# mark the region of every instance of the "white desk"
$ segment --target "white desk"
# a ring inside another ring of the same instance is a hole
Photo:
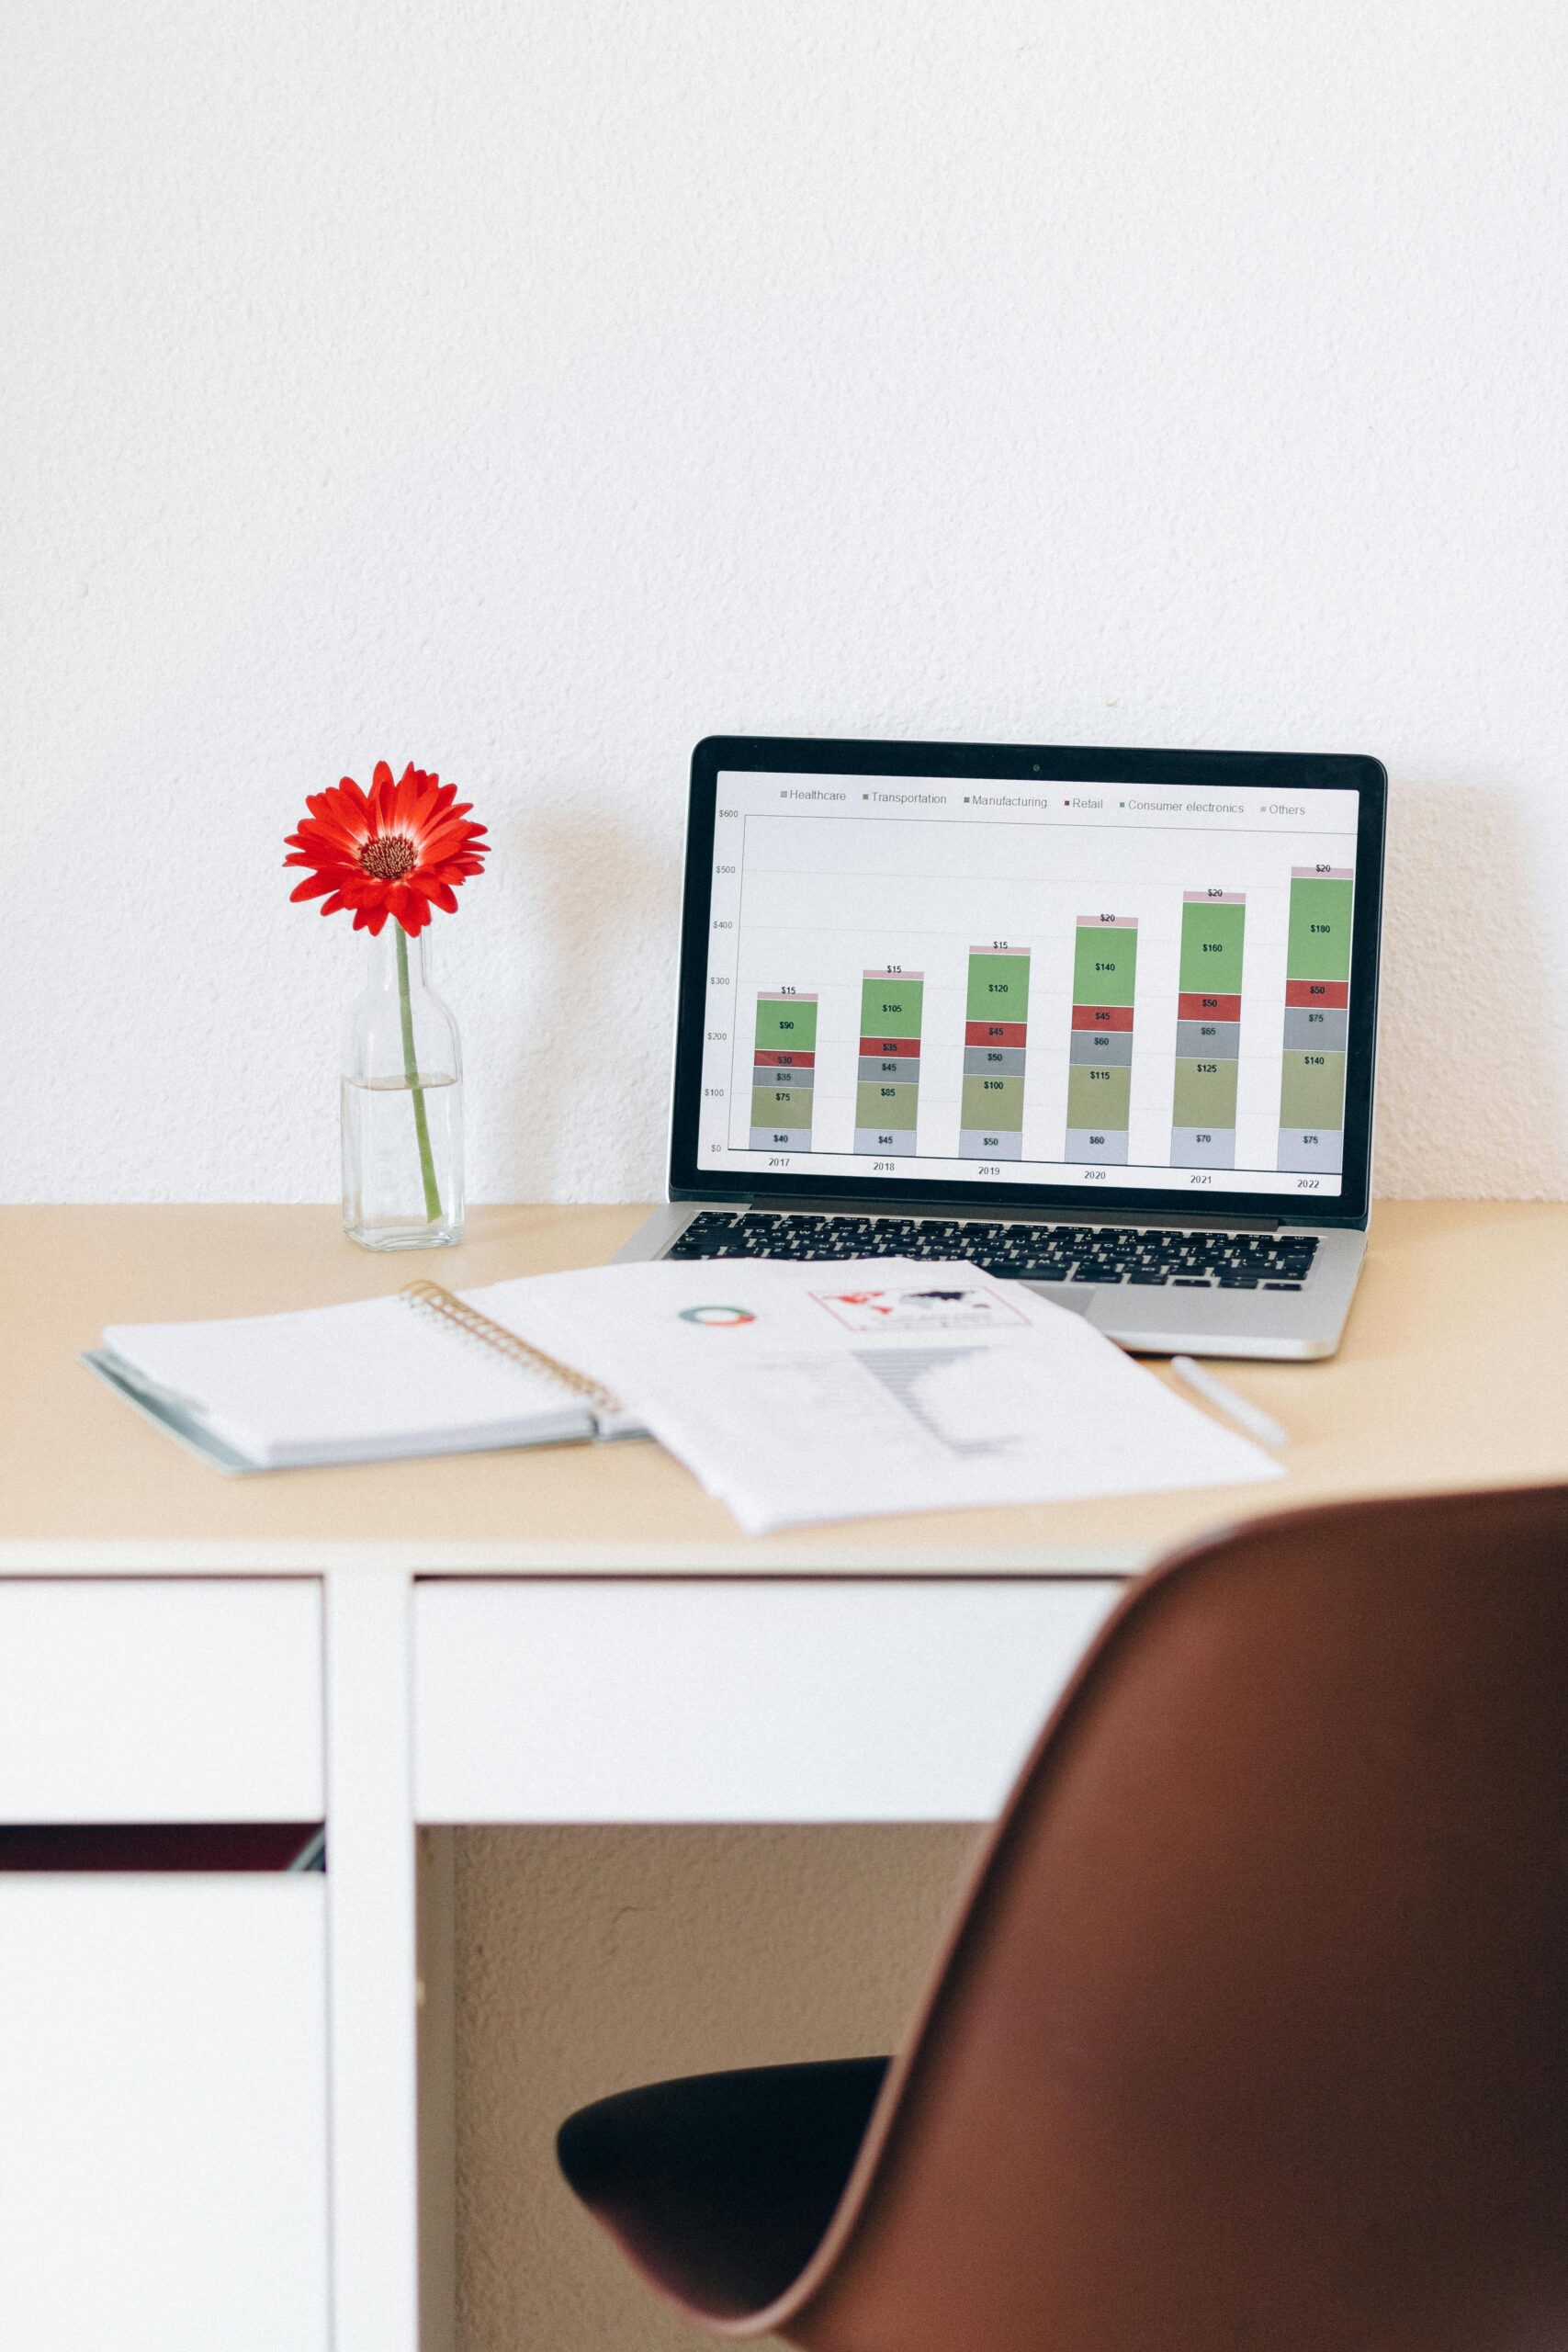
[[[1235,1515],[1229,1493],[865,1523],[806,1540],[744,1542],[677,1466],[646,1444],[223,1481],[144,1425],[73,1363],[105,1321],[264,1310],[398,1287],[411,1267],[351,1250],[325,1210],[0,1211],[0,1823],[326,1819],[325,1878],[0,1879],[0,2007],[34,2020],[0,2067],[8,2173],[1,2180],[0,2335],[25,2352],[259,2351],[414,2352],[419,2338],[420,2063],[423,2063],[424,2352],[450,2344],[450,1908],[440,1825],[476,1821],[970,1819],[993,1810],[1041,1716],[1130,1570],[1162,1546]],[[1330,1366],[1238,1366],[1235,1380],[1292,1430],[1292,1476],[1269,1506],[1333,1494],[1568,1477],[1568,1211],[1552,1206],[1424,1204],[1382,1210],[1346,1350]],[[435,1270],[458,1285],[609,1255],[637,1211],[481,1212],[474,1240]],[[423,1937],[424,2027],[415,2056],[416,1906]],[[414,1825],[432,1825],[417,1907]]]

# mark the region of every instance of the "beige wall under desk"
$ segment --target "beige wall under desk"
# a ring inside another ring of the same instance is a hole
[[[560,2182],[552,2154],[555,2126],[574,2106],[637,2082],[709,2068],[864,2053],[896,2047],[935,1949],[944,1911],[975,1847],[976,1831],[958,1825],[479,1830],[457,1831],[457,2266],[459,2352],[677,2352],[700,2341],[650,2296]]]
[[[866,1521],[760,1541],[745,1540],[682,1468],[650,1443],[557,1448],[226,1480],[144,1422],[75,1362],[108,1322],[267,1312],[389,1291],[428,1273],[455,1287],[607,1259],[640,1218],[637,1207],[481,1208],[462,1249],[412,1257],[370,1255],[344,1241],[334,1210],[306,1207],[34,1207],[0,1210],[0,1566],[92,1560],[98,1567],[306,1566],[352,1551],[431,1570],[624,1569],[773,1573],[797,1564],[878,1573],[913,1567],[953,1573],[1128,1566],[1243,1510],[1351,1494],[1567,1477],[1568,1205],[1490,1202],[1379,1204],[1367,1265],[1341,1353],[1327,1364],[1236,1364],[1225,1375],[1289,1430],[1288,1480],[1274,1487]]]

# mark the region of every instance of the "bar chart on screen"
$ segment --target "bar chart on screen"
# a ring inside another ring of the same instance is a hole
[[[816,1063],[817,998],[787,989],[757,992],[750,1114],[750,1136],[753,1148],[808,1151],[811,1147]]]
[[[996,939],[988,945],[973,946],[968,955],[959,1153],[983,1160],[1016,1160],[1021,1159],[1031,962],[1030,951]]]
[[[1247,905],[1245,894],[1214,889],[1183,893],[1177,1047],[1170,1159],[1174,1166],[1235,1169],[1243,964]]]
[[[1050,786],[985,796],[919,779],[884,790],[753,775],[727,778],[715,855],[699,1157],[716,1170],[809,1168],[813,1175],[1136,1184],[1159,1189],[1333,1190],[1341,1169],[1351,970],[1357,796],[1326,792],[1306,809],[1253,792],[1198,799]]]
[[[1139,918],[1130,914],[1079,915],[1076,923],[1071,1041],[1065,1159],[1122,1165],[1127,1162],[1131,1109]]]
[[[863,977],[855,1120],[855,1151],[870,1155],[915,1151],[920,1071],[920,1038],[924,975],[894,966],[879,971],[867,971]]]
[[[1280,1169],[1337,1172],[1341,1169],[1350,964],[1353,869],[1324,864],[1292,869],[1278,1161]]]

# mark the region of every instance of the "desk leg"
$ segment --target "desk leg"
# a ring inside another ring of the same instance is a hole
[[[333,1569],[327,1577],[326,1657],[328,2001],[333,2352],[419,2352],[415,1946],[415,1857],[412,1818],[410,1683],[411,1588],[405,1575],[384,1567]]]

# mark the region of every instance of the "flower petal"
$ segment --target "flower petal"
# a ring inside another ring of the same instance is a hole
[[[481,872],[490,848],[485,826],[468,821],[472,802],[457,800],[457,786],[409,763],[396,782],[387,761],[378,761],[368,792],[346,775],[333,787],[306,796],[307,815],[286,838],[285,868],[304,869],[291,894],[291,902],[320,900],[322,913],[353,910],[354,926],[378,936],[390,914],[411,936],[426,927],[434,910],[457,911],[457,893],[466,877]],[[391,880],[367,872],[361,857],[368,842],[389,837],[412,851],[414,862],[408,872]]]
[[[389,831],[389,823],[396,790],[389,767],[384,761],[377,765],[369,818],[369,827],[373,832]]]
[[[388,830],[404,833],[409,826],[417,794],[417,788],[414,783],[414,771],[411,763],[405,770],[397,786],[391,808]]]

